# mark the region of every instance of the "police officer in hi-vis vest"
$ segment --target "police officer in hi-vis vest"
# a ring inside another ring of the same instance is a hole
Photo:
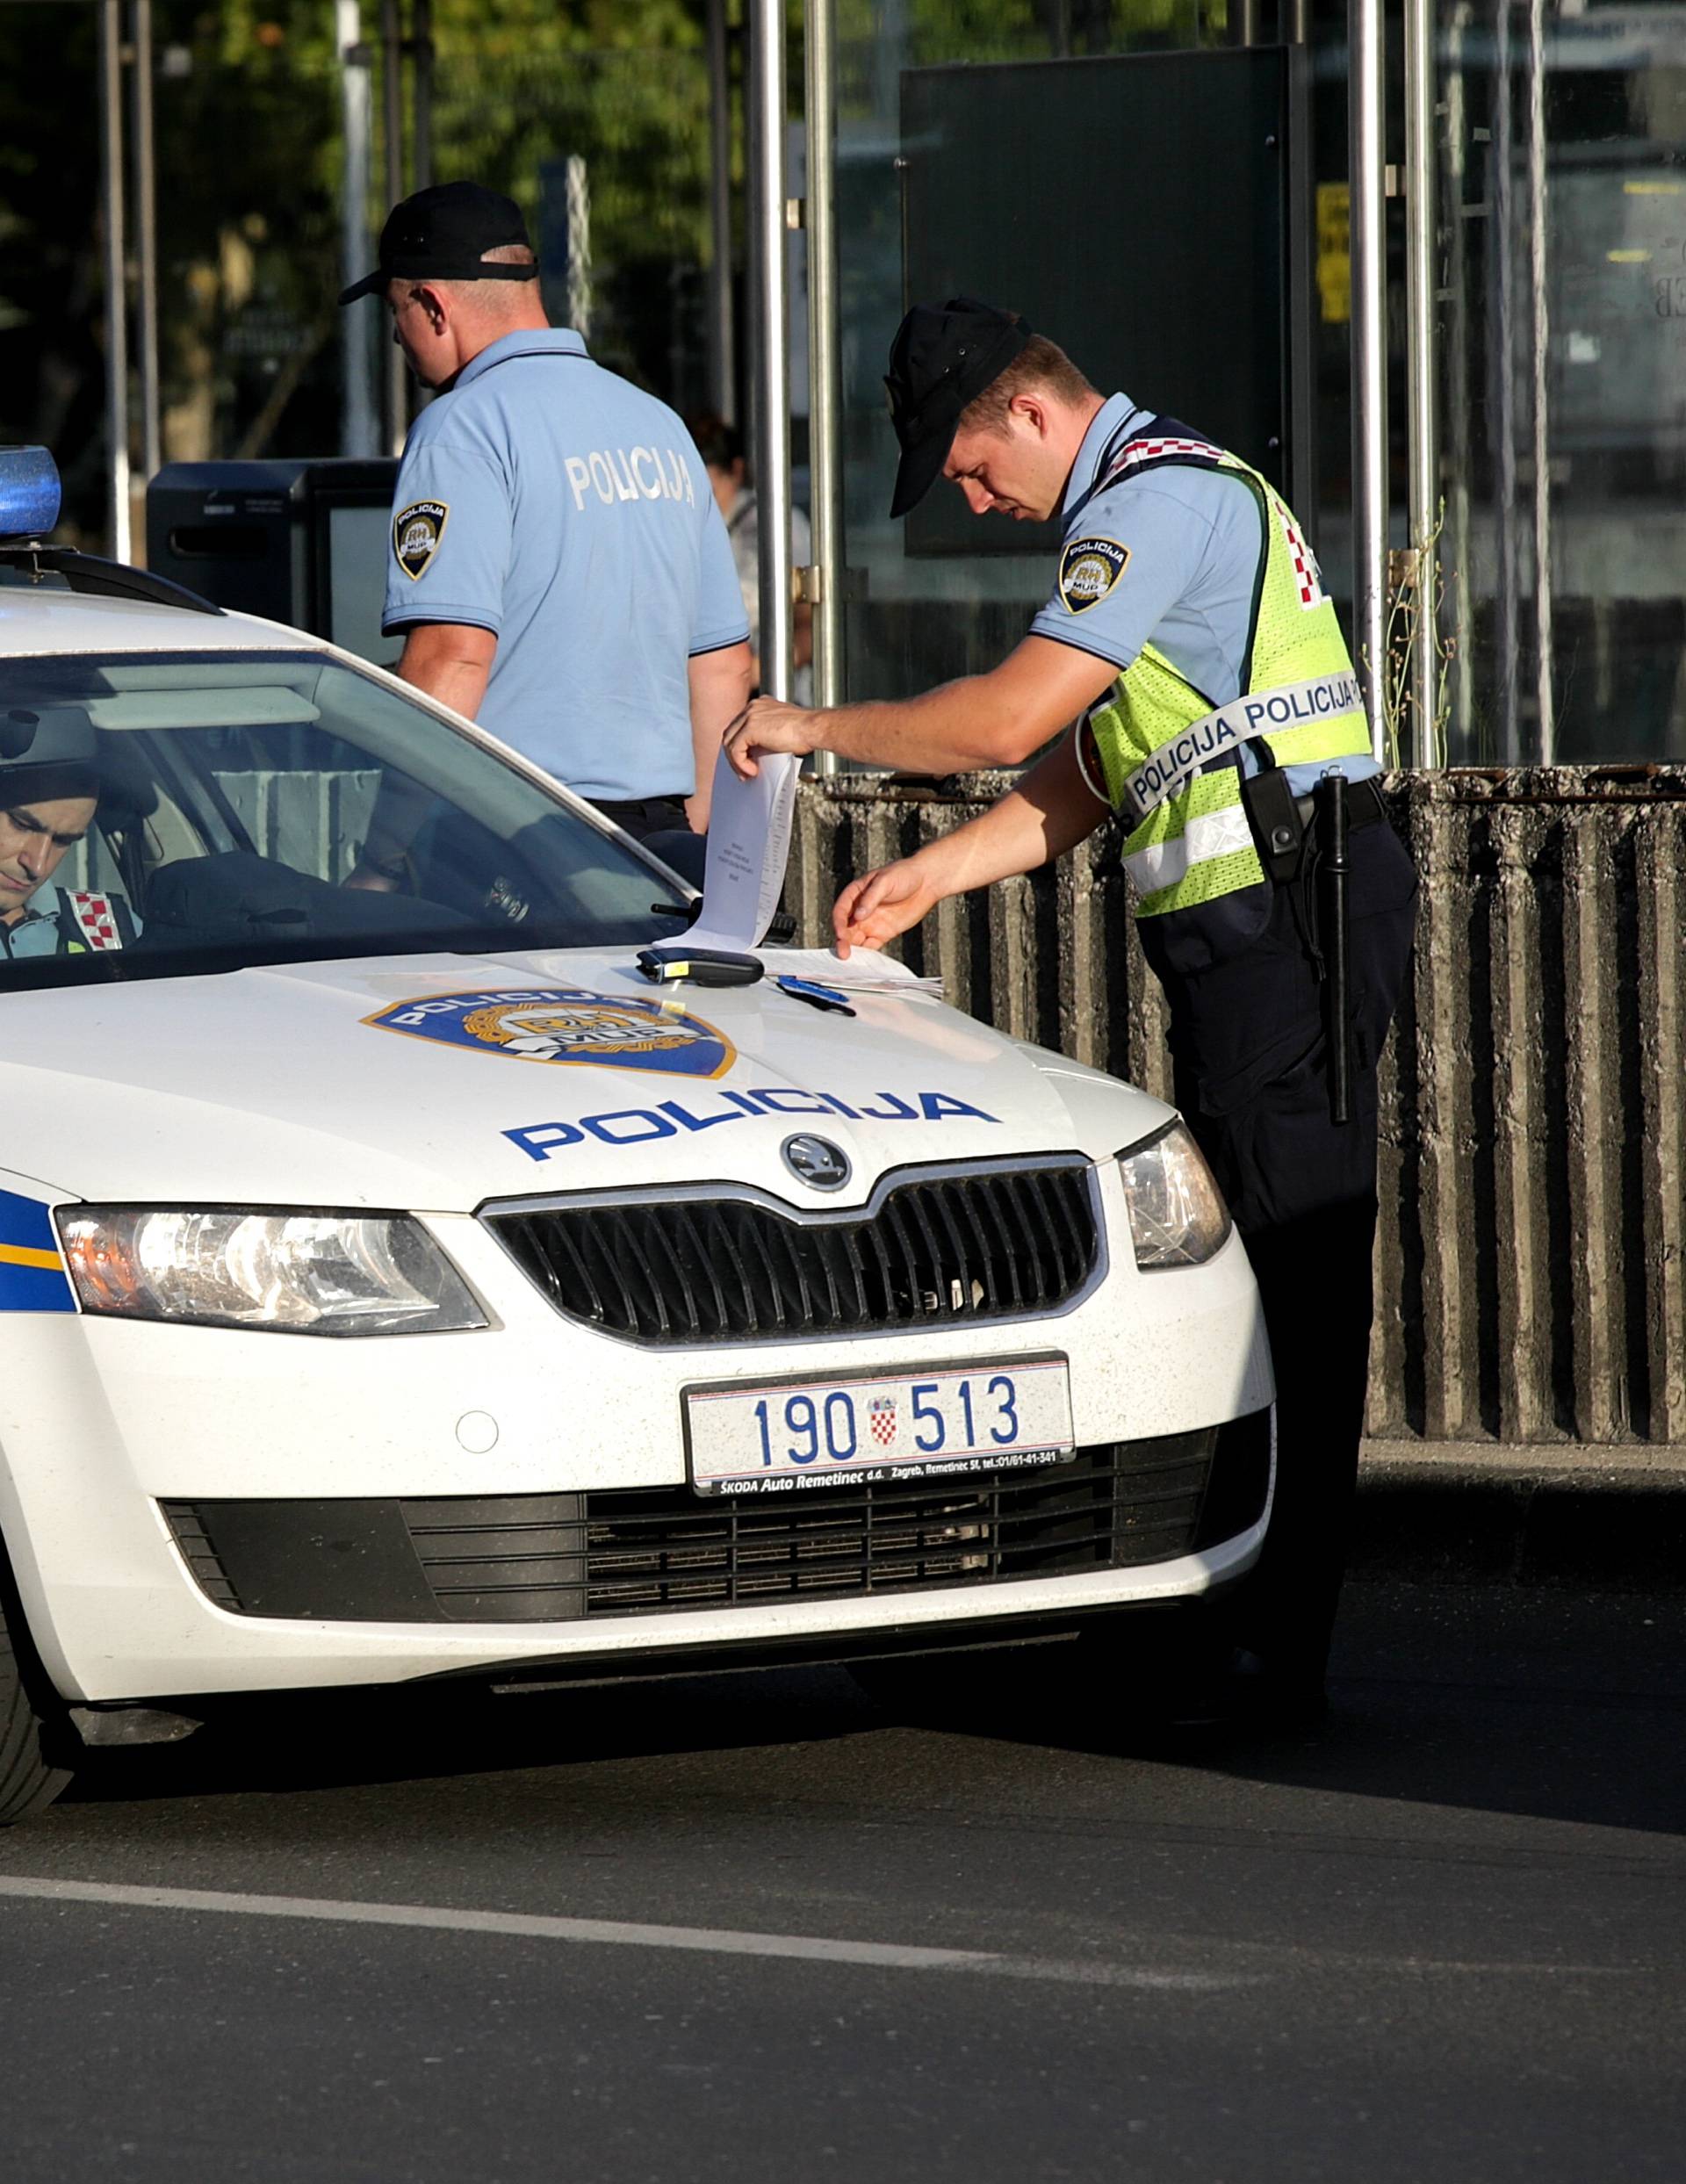
[[[1019,785],[976,821],[848,886],[833,912],[841,946],[882,947],[948,896],[1034,869],[1118,815],[1144,952],[1168,994],[1177,1100],[1216,1174],[1248,1249],[1262,1294],[1278,1385],[1276,1503],[1261,1563],[1233,1596],[1235,1653],[1217,1704],[1286,1724],[1319,1719],[1361,1436],[1373,1299],[1377,1065],[1413,944],[1416,877],[1376,793],[1368,726],[1345,645],[1303,531],[1268,481],[1189,425],[1094,389],[1063,352],[1013,314],[962,298],[910,311],[894,339],[887,382],[901,457],[891,514],[903,516],[941,475],[959,487],[974,513],[1061,521],[1064,536],[1052,594],[1023,641],[996,667],[909,700],[809,711],[761,698],[733,724],[727,748],[740,773],[753,771],[756,752],[828,750],[857,760],[924,773],[1019,765],[1075,723]],[[1344,1012],[1328,1008],[1329,969],[1337,954],[1327,874],[1332,862],[1344,896]]]

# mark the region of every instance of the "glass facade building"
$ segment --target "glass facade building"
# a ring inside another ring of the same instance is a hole
[[[1098,381],[1212,434],[1279,479],[1310,527],[1330,590],[1350,609],[1352,568],[1347,14],[1344,6],[1212,8],[1185,0],[841,0],[837,20],[837,193],[844,541],[843,682],[847,696],[901,696],[992,663],[1022,635],[1048,586],[1048,544],[994,518],[888,519],[895,452],[880,383],[886,349],[907,299],[941,286],[1022,308]],[[1457,765],[1686,760],[1686,8],[1565,0],[1426,0],[1430,141],[1417,177],[1406,166],[1407,35],[1398,4],[1387,12],[1387,415],[1362,421],[1384,440],[1388,479],[1392,748]],[[1410,418],[1431,412],[1432,505],[1416,537],[1409,519]],[[1273,90],[1242,83],[1236,47],[1282,62]],[[1412,221],[1426,222],[1430,279],[1422,293],[1406,278]],[[1431,402],[1412,404],[1412,351],[1430,360]],[[1415,643],[1421,667],[1414,702],[1405,664]]]
[[[887,515],[894,465],[880,375],[894,327],[912,295],[964,291],[1024,309],[1105,387],[1181,418],[1272,476],[1292,501],[1337,598],[1355,608],[1349,0],[823,0],[833,26],[841,547],[826,616],[840,696],[902,696],[993,662],[1016,642],[1047,592],[1050,541],[997,520],[967,521],[940,491],[906,525]],[[1384,465],[1390,584],[1387,750],[1456,765],[1686,761],[1686,7],[1679,0],[1350,0],[1380,9],[1387,63],[1383,400],[1357,420]],[[441,25],[427,109],[433,170],[508,187],[530,211],[557,315],[583,314],[602,358],[686,408],[722,406],[735,330],[740,422],[758,343],[742,274],[722,316],[722,258],[744,261],[744,55],[763,0],[704,0],[612,23]],[[153,84],[163,459],[319,457],[342,449],[342,66],[323,18],[255,22],[159,0]],[[109,450],[93,32],[101,11],[24,0],[0,11],[15,188],[0,193],[0,436],[59,450],[66,482],[65,534],[97,544]],[[810,501],[805,284],[792,328],[796,500]],[[787,0],[792,121],[789,186],[803,195],[800,69],[805,0]],[[31,93],[54,69],[88,95],[45,103]]]

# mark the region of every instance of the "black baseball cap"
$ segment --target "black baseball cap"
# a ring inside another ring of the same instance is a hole
[[[32,708],[19,707],[0,711],[0,793],[10,804],[32,800],[97,796],[99,787],[97,739],[91,720],[85,709],[70,703]]]
[[[472,182],[454,182],[427,187],[400,202],[390,213],[380,234],[378,268],[339,295],[341,306],[382,291],[394,279],[477,280],[481,279],[526,281],[537,278],[537,265],[482,262],[486,251],[510,245],[531,246],[523,217],[515,200]]]
[[[916,305],[905,315],[892,342],[885,379],[892,422],[902,451],[890,510],[892,517],[903,517],[919,501],[942,472],[962,412],[1026,349],[1033,332],[1026,320],[973,299],[956,296],[942,306]]]

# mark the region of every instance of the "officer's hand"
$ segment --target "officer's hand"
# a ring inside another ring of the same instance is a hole
[[[758,753],[807,754],[818,746],[814,729],[816,716],[809,710],[764,696],[753,701],[733,721],[727,731],[724,747],[730,764],[741,779],[753,779],[759,771]]]
[[[847,959],[854,947],[875,950],[920,921],[941,897],[919,858],[902,859],[853,882],[839,897],[833,908],[833,924],[839,955]]]

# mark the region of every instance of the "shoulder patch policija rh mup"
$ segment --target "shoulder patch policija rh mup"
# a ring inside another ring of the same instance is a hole
[[[1106,597],[1124,573],[1130,560],[1130,550],[1108,538],[1092,537],[1072,542],[1064,547],[1059,566],[1058,591],[1062,602],[1072,614],[1082,613]]]
[[[413,581],[420,578],[437,551],[449,515],[449,505],[432,501],[420,501],[407,507],[393,517],[393,552],[400,566]]]

